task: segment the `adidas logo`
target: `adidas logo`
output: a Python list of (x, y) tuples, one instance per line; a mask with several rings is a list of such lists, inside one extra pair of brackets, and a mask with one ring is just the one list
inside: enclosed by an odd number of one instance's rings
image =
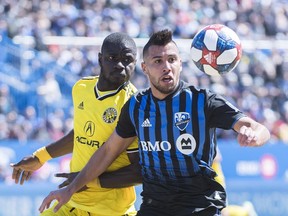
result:
[(215, 56), (211, 53), (210, 52), (206, 55), (204, 55), (204, 59), (210, 64), (214, 61), (215, 61)]
[(143, 122), (141, 126), (144, 127), (152, 127), (152, 125), (149, 120), (148, 117), (147, 120), (146, 118), (144, 122)]
[(83, 110), (84, 108), (84, 102), (82, 101), (78, 106), (78, 108)]
[(222, 200), (221, 199), (221, 197), (218, 191), (216, 191), (214, 195), (214, 199)]

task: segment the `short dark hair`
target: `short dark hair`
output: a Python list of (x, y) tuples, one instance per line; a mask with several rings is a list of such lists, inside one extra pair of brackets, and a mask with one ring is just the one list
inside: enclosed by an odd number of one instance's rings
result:
[(114, 33), (113, 33), (107, 36), (104, 40), (101, 49), (101, 53), (107, 47), (112, 47), (116, 45), (119, 46), (119, 45), (122, 46), (122, 45), (128, 47), (132, 50), (133, 54), (136, 55), (137, 53), (137, 47), (135, 41), (128, 35), (124, 33), (118, 32)]
[(164, 46), (169, 43), (172, 42), (176, 44), (173, 40), (172, 37), (172, 31), (168, 29), (163, 29), (165, 30), (162, 30), (155, 32), (151, 35), (149, 40), (146, 44), (143, 49), (143, 57), (145, 56), (150, 46), (154, 45), (163, 46)]

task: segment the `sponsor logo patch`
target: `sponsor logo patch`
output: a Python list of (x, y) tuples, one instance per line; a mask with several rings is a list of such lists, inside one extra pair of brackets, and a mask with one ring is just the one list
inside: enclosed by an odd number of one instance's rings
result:
[(183, 154), (188, 155), (192, 154), (196, 147), (196, 142), (194, 138), (191, 134), (187, 134), (187, 133), (179, 136), (176, 141), (176, 145), (178, 150)]

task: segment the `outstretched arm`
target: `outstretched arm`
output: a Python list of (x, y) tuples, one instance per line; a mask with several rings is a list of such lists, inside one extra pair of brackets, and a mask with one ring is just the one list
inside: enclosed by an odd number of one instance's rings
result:
[(51, 158), (55, 158), (72, 152), (73, 148), (74, 130), (71, 130), (69, 133), (57, 141), (48, 145), (47, 146), (42, 148), (35, 152), (41, 153), (37, 155), (37, 153), (29, 156), (25, 157), (17, 163), (13, 164), (13, 163), (9, 165), (13, 168), (12, 176), (12, 179), (14, 179), (16, 184), (20, 181), (21, 186), (24, 182), (29, 180), (33, 172), (41, 168), (46, 161)]
[(258, 122), (257, 122), (249, 117), (242, 117), (236, 122), (234, 126), (234, 130), (239, 133), (238, 134), (237, 139), (240, 146), (260, 146), (266, 143), (270, 138), (270, 133), (268, 129), (263, 125)]
[(125, 138), (120, 137), (115, 130), (113, 133), (104, 145), (101, 146), (92, 156), (86, 165), (77, 176), (73, 181), (73, 182), (66, 187), (52, 192), (44, 199), (39, 209), (41, 213), (45, 208), (49, 208), (51, 202), (55, 199), (59, 202), (54, 209), (55, 212), (58, 211), (61, 206), (69, 201), (72, 195), (80, 189), (89, 182), (96, 178), (103, 173), (122, 152), (132, 143), (135, 137)]

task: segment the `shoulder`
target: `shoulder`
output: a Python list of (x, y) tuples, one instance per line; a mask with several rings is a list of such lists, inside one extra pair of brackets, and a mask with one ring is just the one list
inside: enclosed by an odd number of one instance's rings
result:
[(223, 97), (207, 88), (200, 88), (190, 84), (186, 83), (185, 83), (182, 85), (181, 94), (186, 94), (190, 95), (191, 99), (193, 98), (197, 101), (202, 101), (205, 103), (209, 103), (215, 101), (219, 100), (217, 99), (225, 100)]
[(124, 85), (123, 89), (126, 91), (128, 95), (132, 95), (136, 93), (138, 91), (136, 87), (129, 81)]
[(138, 91), (137, 95), (140, 96), (142, 96), (147, 95), (151, 93), (151, 88), (145, 88), (147, 89), (142, 89)]
[(76, 82), (75, 85), (84, 84), (94, 83), (98, 81), (98, 76), (86, 76), (88, 77), (83, 77)]
[(151, 93), (151, 89), (149, 88), (145, 88), (147, 89), (143, 89), (139, 90), (135, 95), (134, 93), (134, 98), (136, 101), (140, 101), (142, 97), (146, 97), (147, 96)]
[(87, 77), (84, 77), (79, 80), (74, 84), (73, 88), (85, 87), (92, 86), (94, 87), (98, 80), (98, 76), (91, 76)]
[(144, 97), (149, 95), (150, 89), (146, 89), (144, 90), (139, 90), (129, 98), (126, 104), (124, 105), (125, 109), (132, 106), (132, 107), (136, 106), (137, 107), (140, 105), (141, 101), (146, 100)]
[(84, 81), (87, 80), (91, 80), (89, 81), (93, 80), (97, 80), (96, 79), (98, 80), (99, 77), (97, 76), (85, 76), (87, 77), (82, 77), (81, 81), (82, 80)]
[(200, 88), (188, 83), (182, 81), (181, 85), (181, 89), (182, 91), (186, 91), (197, 94), (205, 94), (205, 95), (209, 94), (213, 94), (209, 89), (205, 88)]

